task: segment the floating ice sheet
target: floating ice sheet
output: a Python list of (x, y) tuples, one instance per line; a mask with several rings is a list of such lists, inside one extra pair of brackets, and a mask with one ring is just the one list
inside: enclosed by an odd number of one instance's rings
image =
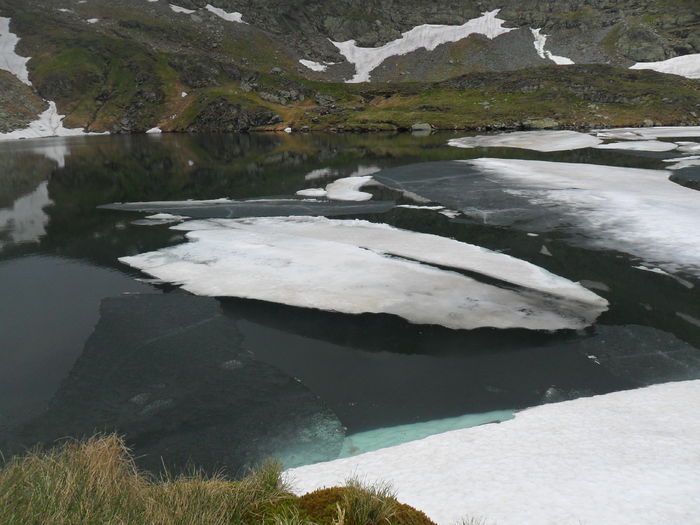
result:
[(671, 151), (677, 149), (678, 145), (672, 142), (665, 142), (654, 140), (645, 140), (641, 141), (629, 140), (630, 141), (617, 142), (602, 144), (595, 146), (598, 149), (614, 149), (639, 151), (662, 152)]
[(372, 194), (359, 191), (362, 186), (366, 185), (372, 181), (372, 177), (369, 174), (364, 176), (352, 176), (339, 179), (327, 185), (325, 189), (317, 188), (304, 189), (296, 192), (297, 196), (316, 197), (325, 197), (331, 200), (346, 201), (366, 201), (372, 199)]
[(622, 140), (650, 140), (662, 138), (691, 137), (700, 137), (700, 126), (672, 126), (668, 127), (655, 127), (633, 128), (615, 128), (605, 129), (594, 131), (599, 138)]
[(504, 133), (491, 135), (481, 135), (450, 140), (448, 144), (455, 147), (466, 148), (489, 147), (504, 147), (528, 149), (545, 152), (562, 151), (592, 147), (599, 145), (603, 141), (588, 134), (565, 130), (528, 131)]
[(547, 214), (563, 213), (579, 228), (585, 231), (589, 241), (597, 246), (628, 252), (671, 271), (681, 269), (700, 275), (700, 245), (697, 240), (700, 229), (700, 195), (697, 191), (669, 182), (667, 171), (612, 167), (608, 166), (505, 159), (484, 159), (462, 162), (477, 168), (493, 180), (506, 182), (510, 192), (536, 206), (549, 206)]
[(290, 470), (285, 473), (299, 495), (318, 488), (338, 485), (353, 475), (371, 482), (388, 481), (396, 489), (399, 500), (424, 511), (440, 525), (452, 525), (466, 516), (481, 518), (500, 525), (531, 525), (546, 523), (604, 523), (608, 525), (656, 525), (660, 523), (691, 523), (700, 512), (697, 490), (700, 485), (700, 458), (697, 453), (700, 428), (696, 405), (687, 401), (700, 398), (700, 381), (674, 383), (542, 406), (518, 413), (512, 421), (445, 433), (422, 440), (350, 458)]
[(684, 169), (690, 167), (700, 166), (700, 158), (699, 154), (694, 156), (682, 157), (670, 159), (664, 159), (664, 162), (673, 163), (666, 168), (672, 170), (677, 170)]
[(182, 214), (194, 218), (229, 218), (279, 216), (297, 215), (320, 216), (331, 216), (376, 213), (383, 213), (394, 207), (394, 203), (390, 201), (374, 201), (368, 202), (344, 201), (320, 201), (313, 199), (301, 199), (281, 198), (279, 199), (255, 199), (238, 201), (226, 199), (139, 202), (127, 203), (116, 203), (100, 206), (100, 208), (127, 211), (136, 211), (153, 213), (157, 212), (170, 213), (176, 215)]
[[(454, 329), (471, 329), (480, 327), (545, 329), (579, 328), (591, 324), (607, 307), (607, 302), (583, 287), (526, 262), (471, 245), (436, 236), (410, 232), (362, 221), (340, 221), (323, 218), (292, 217), (283, 218), (195, 221), (172, 227), (179, 230), (188, 230), (189, 243), (119, 260), (157, 278), (182, 285), (184, 289), (198, 295), (251, 298), (301, 307), (350, 313), (390, 313), (417, 324), (435, 324)], [(432, 264), (482, 274), (483, 279), (496, 279), (506, 284), (487, 284), (453, 271), (440, 269)]]
[(355, 65), (356, 72), (353, 78), (346, 82), (353, 83), (368, 82), (372, 71), (390, 57), (404, 55), (422, 48), (431, 51), (441, 44), (462, 40), (472, 34), (482, 34), (491, 40), (516, 28), (503, 28), (505, 21), (497, 18), (498, 10), (484, 13), (481, 17), (470, 20), (461, 26), (443, 25), (433, 25), (429, 24), (418, 26), (402, 34), (402, 37), (379, 47), (371, 48), (358, 47), (355, 40), (343, 42), (332, 42), (349, 63)]
[(664, 73), (674, 74), (686, 77), (692, 79), (700, 79), (700, 53), (696, 54), (691, 54), (672, 58), (667, 60), (655, 62), (642, 62), (634, 64), (630, 69), (649, 69)]

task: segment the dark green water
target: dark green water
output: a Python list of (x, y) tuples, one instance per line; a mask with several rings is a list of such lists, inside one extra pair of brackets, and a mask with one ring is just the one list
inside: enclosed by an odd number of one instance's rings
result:
[(677, 278), (634, 269), (638, 261), (626, 253), (584, 247), (556, 229), (533, 236), (516, 227), (494, 224), (468, 213), (453, 220), (435, 211), (393, 207), (410, 201), (391, 190), (373, 189), (378, 208), (333, 211), (334, 218), (359, 218), (453, 238), (508, 253), (576, 281), (585, 281), (612, 304), (596, 325), (584, 331), (552, 333), (489, 329), (455, 331), (435, 326), (416, 326), (389, 315), (351, 316), (249, 300), (198, 298), (171, 287), (136, 281), (145, 276), (118, 262), (117, 258), (180, 243), (185, 237), (167, 227), (133, 224), (147, 214), (97, 208), (115, 202), (292, 196), (298, 190), (319, 184), (305, 176), (322, 173), (331, 178), (389, 169), (449, 171), (449, 161), (483, 156), (573, 162), (662, 169), (664, 155), (585, 150), (549, 154), (507, 149), (462, 150), (445, 146), (451, 135), (251, 135), (95, 137), (0, 143), (0, 449), (11, 452), (69, 435), (87, 435), (98, 429), (123, 431), (146, 467), (158, 469), (161, 455), (176, 470), (190, 461), (208, 468), (224, 467), (232, 474), (266, 456), (283, 457), (288, 465), (335, 458), (342, 451), (345, 436), (383, 428), (493, 412), (496, 420), (518, 409), (542, 403), (700, 376), (699, 280), (691, 274)]

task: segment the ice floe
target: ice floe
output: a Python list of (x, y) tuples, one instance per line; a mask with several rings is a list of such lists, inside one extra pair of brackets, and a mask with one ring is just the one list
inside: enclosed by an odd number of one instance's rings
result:
[(660, 152), (671, 151), (677, 149), (678, 145), (672, 142), (665, 142), (654, 140), (644, 140), (640, 141), (631, 140), (627, 141), (601, 144), (594, 147), (598, 149), (611, 149), (630, 150), (641, 151)]
[[(411, 232), (363, 221), (344, 221), (307, 217), (194, 221), (178, 225), (172, 229), (188, 231), (189, 243), (135, 256), (120, 258), (121, 262), (142, 270), (155, 278), (179, 284), (186, 290), (198, 295), (240, 297), (352, 314), (367, 313), (390, 313), (417, 324), (436, 324), (455, 329), (470, 329), (480, 327), (546, 329), (580, 328), (593, 322), (607, 307), (607, 302), (583, 287), (524, 261), (478, 247), (441, 237)], [(436, 266), (472, 271), (507, 283), (505, 287), (480, 281)]]
[(418, 441), (349, 458), (289, 470), (284, 474), (299, 495), (319, 488), (339, 485), (353, 475), (370, 482), (387, 481), (396, 489), (399, 500), (422, 510), (439, 525), (451, 525), (469, 517), (503, 525), (540, 525), (544, 523), (604, 523), (608, 525), (656, 525), (660, 523), (691, 523), (699, 513), (700, 460), (697, 451), (700, 429), (696, 404), (688, 401), (700, 397), (700, 380), (661, 385), (536, 407), (516, 414), (514, 420), (440, 434)]
[(215, 7), (210, 4), (206, 4), (205, 9), (222, 19), (226, 21), (240, 23), (246, 24), (245, 23), (242, 18), (242, 14), (239, 12), (232, 12), (230, 13), (220, 8)]
[(700, 53), (676, 57), (662, 61), (652, 62), (642, 62), (634, 64), (630, 69), (649, 69), (664, 73), (674, 74), (686, 77), (692, 79), (700, 79)]
[(588, 134), (565, 130), (527, 131), (504, 133), (489, 135), (481, 135), (452, 139), (447, 143), (451, 146), (465, 148), (490, 147), (505, 147), (527, 149), (545, 152), (562, 151), (592, 147), (602, 144), (602, 140)]
[(508, 191), (537, 206), (548, 205), (550, 214), (558, 212), (567, 216), (575, 226), (587, 232), (587, 242), (600, 247), (628, 252), (669, 271), (681, 269), (700, 275), (700, 246), (697, 241), (700, 230), (700, 215), (697, 210), (700, 203), (700, 193), (668, 181), (669, 171), (614, 167), (597, 165), (507, 159), (482, 159), (461, 162), (474, 166), (494, 180), (508, 183)]
[(369, 174), (364, 176), (352, 176), (339, 179), (327, 185), (325, 189), (317, 188), (310, 188), (297, 191), (295, 195), (310, 197), (325, 197), (331, 200), (348, 201), (366, 201), (372, 199), (372, 194), (359, 191), (361, 187), (372, 181), (372, 178)]
[(547, 35), (541, 34), (541, 28), (536, 29), (531, 29), (534, 39), (534, 46), (539, 56), (543, 59), (548, 59), (554, 62), (558, 65), (570, 65), (574, 64), (574, 61), (566, 57), (556, 55), (545, 49)]
[(376, 213), (385, 213), (394, 207), (393, 201), (338, 201), (318, 200), (309, 198), (301, 199), (283, 199), (261, 199), (239, 200), (224, 199), (117, 203), (98, 206), (104, 209), (155, 213), (160, 212), (169, 213), (177, 215), (184, 214), (194, 218), (230, 218), (304, 215), (309, 216), (328, 216)]
[(700, 126), (660, 126), (656, 127), (630, 128), (615, 128), (596, 130), (596, 136), (607, 139), (626, 140), (650, 140), (662, 138), (691, 137), (700, 137)]
[(664, 162), (673, 163), (666, 168), (672, 170), (677, 170), (684, 169), (690, 167), (700, 166), (700, 155), (691, 156), (683, 157), (668, 159), (664, 159)]
[(372, 71), (390, 57), (404, 55), (422, 48), (431, 51), (442, 44), (459, 41), (473, 34), (482, 34), (491, 40), (516, 28), (503, 28), (505, 21), (497, 18), (498, 10), (485, 12), (482, 16), (468, 21), (464, 24), (459, 26), (451, 25), (439, 25), (429, 24), (418, 26), (402, 34), (402, 37), (379, 47), (371, 48), (358, 47), (355, 40), (343, 42), (332, 42), (347, 61), (353, 64), (357, 70), (355, 74), (347, 83), (369, 82)]
[(700, 143), (694, 142), (688, 142), (680, 141), (675, 143), (678, 144), (678, 151), (685, 153), (700, 153)]

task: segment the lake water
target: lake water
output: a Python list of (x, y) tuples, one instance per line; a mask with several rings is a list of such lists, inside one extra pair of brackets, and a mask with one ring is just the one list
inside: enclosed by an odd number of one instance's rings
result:
[[(527, 179), (500, 179), (480, 165), (454, 161), (481, 158), (575, 163), (571, 171), (591, 165), (661, 170), (675, 154), (589, 149), (548, 153), (502, 148), (460, 149), (446, 146), (452, 135), (228, 135), (89, 137), (0, 143), (0, 450), (10, 453), (61, 438), (115, 430), (124, 434), (146, 468), (186, 469), (189, 463), (235, 475), (266, 457), (278, 457), (289, 467), (354, 454), (452, 429), (506, 419), (524, 407), (670, 381), (700, 377), (700, 266), (696, 265), (700, 234), (687, 229), (700, 214), (700, 193), (685, 188), (676, 208), (672, 188), (668, 213), (646, 224), (657, 204), (645, 195), (632, 213), (622, 214), (624, 192), (585, 188), (584, 199), (560, 189), (545, 193)], [(487, 328), (455, 330), (437, 325), (412, 324), (389, 313), (351, 315), (251, 299), (194, 296), (171, 283), (155, 282), (117, 259), (185, 243), (185, 232), (146, 218), (159, 210), (197, 218), (313, 215), (363, 220), (459, 240), (525, 260), (584, 286), (609, 301), (609, 309), (586, 329), (549, 331)], [(365, 202), (302, 201), (294, 193), (345, 177), (370, 175), (381, 184), (363, 188), (374, 196)], [(99, 207), (116, 203), (225, 199), (236, 203), (174, 204)], [(412, 297), (418, 309), (432, 309), (430, 299)], [(675, 172), (690, 180), (697, 177), (697, 167)], [(697, 216), (691, 208), (697, 195)]]

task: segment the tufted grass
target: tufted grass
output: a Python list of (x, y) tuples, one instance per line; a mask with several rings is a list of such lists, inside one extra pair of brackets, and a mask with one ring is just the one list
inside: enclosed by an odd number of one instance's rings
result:
[(348, 480), (348, 486), (325, 489), (300, 497), (293, 495), (282, 480), (280, 464), (266, 462), (240, 481), (229, 481), (221, 476), (206, 476), (198, 471), (186, 476), (155, 478), (136, 469), (132, 456), (122, 439), (115, 435), (93, 437), (83, 442), (69, 441), (50, 451), (35, 451), (0, 463), (0, 524), (8, 525), (435, 525), (422, 513), (398, 502), (387, 485), (364, 486), (357, 480)]

